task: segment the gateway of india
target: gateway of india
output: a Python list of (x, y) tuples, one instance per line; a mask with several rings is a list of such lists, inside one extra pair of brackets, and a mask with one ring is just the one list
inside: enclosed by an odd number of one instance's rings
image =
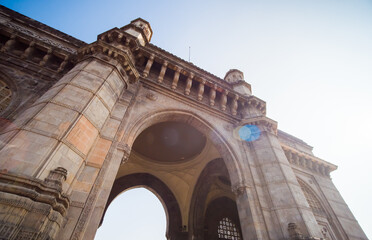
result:
[(335, 165), (313, 155), (311, 146), (299, 139), (277, 129), (277, 122), (266, 116), (266, 102), (253, 95), (250, 84), (244, 81), (243, 73), (235, 69), (228, 71), (222, 79), (150, 43), (153, 32), (148, 22), (139, 18), (120, 28), (114, 28), (98, 35), (96, 42), (88, 44), (2, 6), (0, 13), (0, 239), (35, 240), (93, 239), (97, 230), (104, 220), (106, 210), (115, 197), (124, 191), (136, 187), (145, 187), (154, 193), (162, 203), (167, 217), (166, 238), (172, 240), (232, 239), (239, 240), (313, 240), (317, 239), (340, 240), (367, 240), (366, 236), (331, 180), (329, 173), (337, 169)]

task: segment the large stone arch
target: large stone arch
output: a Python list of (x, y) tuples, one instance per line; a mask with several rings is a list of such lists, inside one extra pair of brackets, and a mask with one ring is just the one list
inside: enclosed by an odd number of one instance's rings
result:
[(102, 216), (101, 223), (102, 224), (106, 212), (109, 206), (114, 199), (121, 193), (125, 191), (134, 187), (144, 187), (148, 189), (155, 194), (162, 203), (163, 206), (166, 213), (167, 222), (167, 226), (166, 233), (168, 239), (176, 239), (182, 227), (182, 221), (181, 214), (179, 206), (175, 197), (169, 188), (161, 180), (154, 176), (150, 174), (144, 173), (135, 173), (137, 174), (132, 174), (116, 179), (111, 190), (104, 212)]
[(232, 148), (226, 139), (216, 127), (197, 114), (193, 112), (177, 109), (169, 109), (165, 110), (149, 112), (147, 114), (143, 115), (136, 119), (130, 119), (131, 124), (127, 127), (126, 133), (121, 141), (131, 147), (141, 132), (150, 126), (160, 122), (173, 121), (183, 122), (192, 126), (198, 130), (211, 140), (211, 141), (216, 147), (224, 161), (227, 168), (232, 185), (237, 185), (243, 181), (242, 167), (237, 158), (237, 154), (232, 149)]

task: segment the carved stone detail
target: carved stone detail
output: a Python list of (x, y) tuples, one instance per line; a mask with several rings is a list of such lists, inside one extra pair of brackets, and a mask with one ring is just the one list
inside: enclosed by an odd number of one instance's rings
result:
[(206, 81), (204, 79), (199, 83), (198, 92), (198, 101), (202, 101), (203, 98), (204, 88)]
[(176, 69), (173, 80), (171, 88), (173, 89), (171, 90), (175, 90), (177, 88), (178, 80), (179, 82), (179, 77), (181, 70), (180, 68), (176, 68)]
[[(66, 171), (61, 167), (51, 171), (46, 182), (27, 176), (18, 175), (9, 173), (4, 169), (0, 175), (0, 208), (4, 210), (2, 213), (3, 218), (0, 221), (0, 239), (54, 239), (62, 223), (67, 210), (69, 206), (69, 199), (58, 190), (59, 184), (55, 186), (57, 182), (64, 180), (66, 176)], [(43, 225), (34, 224), (33, 221), (43, 222)], [(18, 215), (14, 215), (13, 212), (18, 212)]]
[(123, 164), (127, 162), (129, 158), (131, 150), (131, 148), (126, 144), (125, 144), (122, 149), (124, 153), (123, 157), (121, 161), (121, 164)]
[(232, 187), (232, 192), (237, 196), (239, 196), (245, 193), (246, 193), (247, 189), (250, 188), (250, 185), (244, 182), (238, 184), (237, 185)]
[(189, 95), (190, 94), (190, 90), (192, 85), (192, 80), (194, 76), (194, 74), (192, 73), (190, 73), (187, 79), (185, 91), (185, 95)]
[(154, 61), (154, 55), (151, 55), (147, 62), (145, 69), (143, 73), (143, 76), (146, 77), (148, 76), (150, 69)]
[(337, 166), (323, 160), (312, 155), (301, 152), (291, 147), (282, 144), (282, 147), (285, 154), (290, 164), (296, 165), (302, 168), (307, 169), (311, 171), (327, 177), (330, 177), (330, 172), (336, 170)]
[(67, 174), (67, 170), (61, 167), (57, 167), (55, 170), (51, 170), (48, 176), (44, 181), (46, 185), (52, 188), (54, 188), (60, 191), (62, 190), (62, 182), (66, 180)]
[[(133, 83), (137, 81), (140, 75), (137, 70), (135, 66), (135, 62), (134, 57), (130, 49), (124, 49), (115, 47), (104, 41), (98, 41), (79, 49), (77, 59), (81, 60), (85, 58), (89, 55), (96, 55), (100, 54), (104, 57), (106, 56), (107, 60), (105, 61), (110, 61), (111, 58), (117, 61), (125, 72), (129, 79), (129, 83)], [(107, 40), (104, 36), (111, 34), (112, 38), (118, 39), (121, 33), (116, 30), (113, 30), (100, 36)]]
[(226, 110), (227, 96), (228, 92), (229, 91), (225, 90), (224, 91), (221, 98), (221, 110), (224, 111)]
[(214, 84), (212, 89), (211, 87), (209, 98), (209, 102), (211, 106), (214, 106), (215, 102), (216, 94), (217, 85), (215, 84)]
[(156, 101), (158, 97), (156, 95), (152, 93), (147, 93), (146, 96), (146, 98), (152, 101)]
[(163, 81), (164, 75), (167, 69), (168, 63), (169, 62), (165, 61), (164, 62), (161, 69), (160, 73), (158, 77), (158, 83), (162, 83)]
[(73, 49), (69, 48), (64, 45), (54, 41), (48, 38), (42, 37), (42, 35), (34, 33), (35, 32), (31, 31), (30, 30), (16, 24), (8, 22), (6, 25), (8, 27), (18, 31), (22, 33), (40, 41), (47, 44), (64, 50), (70, 53), (74, 54), (77, 52)]
[(239, 126), (247, 125), (247, 124), (251, 125), (255, 125), (259, 127), (261, 131), (265, 131), (276, 135), (277, 133), (277, 122), (271, 119), (264, 116), (259, 116), (261, 117), (256, 117), (244, 119), (239, 123)]
[(290, 237), (291, 240), (293, 240), (304, 239), (302, 234), (295, 223), (289, 223), (288, 226), (288, 230)]

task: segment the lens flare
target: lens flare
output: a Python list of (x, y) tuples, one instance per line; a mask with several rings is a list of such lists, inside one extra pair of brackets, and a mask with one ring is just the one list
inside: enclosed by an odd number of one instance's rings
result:
[(259, 139), (261, 132), (259, 128), (255, 125), (243, 125), (238, 131), (239, 136), (242, 140), (250, 142)]

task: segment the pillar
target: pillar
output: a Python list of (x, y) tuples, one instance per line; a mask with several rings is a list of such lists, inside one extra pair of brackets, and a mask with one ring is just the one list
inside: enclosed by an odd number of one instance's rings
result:
[[(104, 46), (92, 45), (80, 58), (80, 62), (43, 95), (10, 126), (0, 137), (12, 136), (8, 142), (0, 151), (0, 184), (0, 225), (8, 227), (0, 232), (0, 238), (19, 239), (29, 236), (36, 239), (55, 239), (60, 229), (65, 223), (65, 218), (71, 204), (76, 204), (76, 199), (69, 199), (70, 195), (80, 200), (87, 197), (107, 155), (112, 149), (115, 134), (119, 126), (120, 121), (113, 121), (110, 117), (120, 95), (128, 83), (128, 67), (125, 71), (122, 66), (127, 64), (124, 57), (118, 61), (103, 54)], [(113, 55), (119, 58), (121, 53)]]
[(296, 177), (286, 157), (276, 134), (276, 122), (264, 117), (255, 117), (257, 118), (245, 119), (241, 122), (241, 126), (246, 124), (258, 126), (260, 130), (260, 135), (258, 139), (244, 143), (249, 146), (249, 153), (254, 159), (254, 164), (250, 167), (255, 169), (257, 181), (261, 182), (260, 186), (255, 186), (260, 193), (259, 195), (265, 195), (260, 201), (265, 220), (268, 225), (270, 238), (277, 239), (289, 238), (288, 227), (288, 223), (295, 223), (303, 234), (308, 237), (322, 237), (316, 220), (297, 181)]

